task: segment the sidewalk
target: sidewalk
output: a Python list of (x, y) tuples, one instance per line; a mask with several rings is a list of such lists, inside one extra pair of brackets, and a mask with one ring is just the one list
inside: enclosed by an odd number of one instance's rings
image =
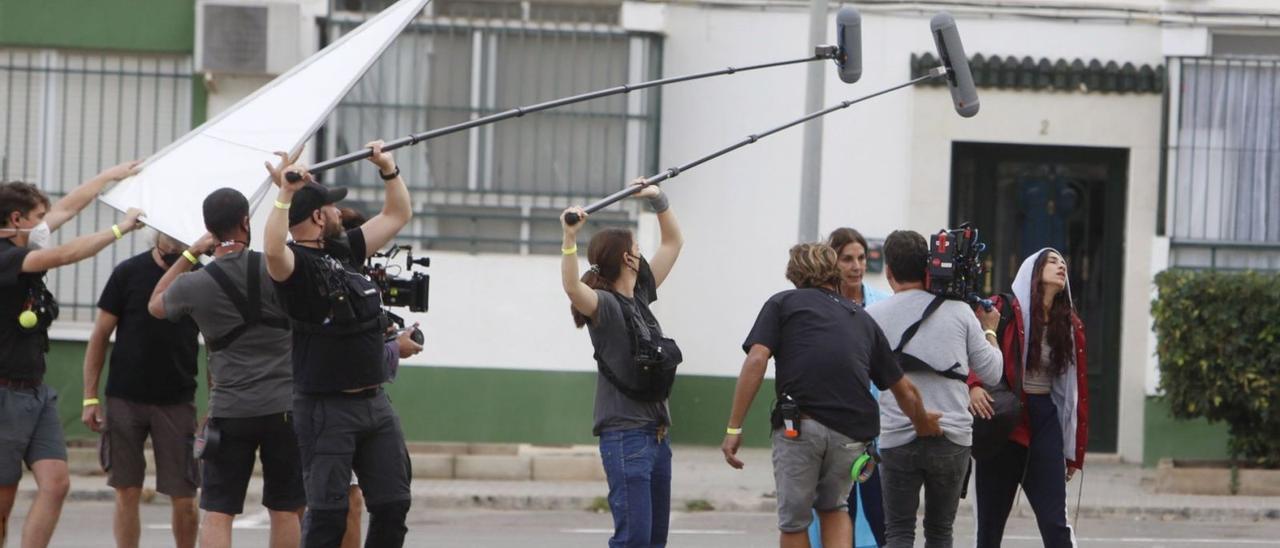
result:
[[(1069, 511), (1074, 515), (1079, 501), (1079, 517), (1136, 518), (1167, 520), (1239, 521), (1280, 520), (1280, 497), (1171, 495), (1155, 494), (1151, 488), (1154, 471), (1130, 464), (1119, 464), (1100, 458), (1090, 461), (1082, 477), (1078, 475), (1068, 486)], [(737, 471), (725, 464), (718, 448), (677, 446), (674, 450), (672, 508), (678, 512), (690, 508), (742, 512), (774, 512), (775, 504), (769, 449), (743, 449), (740, 454), (747, 467)], [(608, 488), (603, 480), (583, 481), (439, 479), (415, 479), (412, 483), (415, 507), (459, 508), (464, 507), (512, 510), (608, 509), (603, 503)], [(70, 500), (113, 500), (113, 492), (102, 475), (72, 475)], [(255, 504), (261, 497), (261, 478), (254, 477), (249, 489), (248, 501)], [(20, 485), (20, 496), (30, 497), (35, 488), (29, 474)], [(968, 500), (961, 501), (960, 515), (969, 516), (973, 514), (972, 489)], [(1024, 516), (1033, 516), (1024, 498), (1020, 497), (1014, 512)], [(145, 480), (148, 487), (154, 486), (154, 477)], [(155, 500), (163, 502), (164, 496), (156, 495)]]

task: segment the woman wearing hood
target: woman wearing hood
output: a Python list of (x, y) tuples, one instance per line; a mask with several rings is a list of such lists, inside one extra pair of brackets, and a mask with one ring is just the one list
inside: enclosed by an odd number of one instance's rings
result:
[[(1022, 417), (997, 455), (976, 462), (975, 477), (977, 501), (977, 546), (981, 548), (998, 547), (1019, 485), (1023, 488), (1035, 514), (1045, 547), (1075, 546), (1074, 534), (1067, 520), (1066, 484), (1083, 465), (1087, 436), (1087, 418), (1086, 349), (1083, 324), (1075, 312), (1070, 293), (1065, 260), (1059, 251), (1047, 247), (1024, 260), (1013, 282), (1013, 319), (998, 335), (1004, 356), (1005, 381), (1011, 390), (1017, 390), (1011, 379), (1022, 379)], [(970, 380), (971, 412), (988, 419), (993, 414), (992, 399), (980, 382)]]

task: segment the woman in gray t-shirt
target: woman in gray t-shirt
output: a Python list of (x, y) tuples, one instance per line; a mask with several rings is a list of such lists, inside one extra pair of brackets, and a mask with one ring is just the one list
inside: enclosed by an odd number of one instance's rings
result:
[[(590, 270), (580, 278), (576, 234), (588, 216), (580, 206), (567, 209), (561, 217), (563, 236), (562, 285), (570, 301), (575, 325), (588, 328), (598, 369), (594, 408), (593, 434), (599, 437), (601, 457), (609, 485), (609, 503), (616, 528), (609, 546), (666, 546), (670, 509), (671, 453), (667, 430), (671, 422), (666, 396), (679, 360), (679, 350), (664, 335), (649, 306), (656, 298), (656, 291), (672, 269), (683, 243), (678, 224), (665, 195), (658, 186), (648, 186), (634, 196), (648, 200), (657, 215), (662, 239), (658, 249), (649, 262), (643, 258), (631, 230), (605, 227), (593, 235), (587, 250)], [(641, 374), (641, 366), (655, 363), (666, 375)], [(581, 220), (572, 226), (564, 221), (564, 214), (575, 212)], [(648, 382), (660, 378), (656, 391)], [(647, 359), (637, 359), (638, 353), (647, 355)]]

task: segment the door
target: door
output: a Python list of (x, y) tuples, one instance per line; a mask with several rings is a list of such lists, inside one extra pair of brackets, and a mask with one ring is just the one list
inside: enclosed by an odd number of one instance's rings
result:
[(1125, 149), (955, 142), (952, 148), (951, 227), (965, 221), (973, 222), (989, 249), (984, 260), (988, 271), (983, 286), (985, 294), (1008, 292), (1022, 260), (1043, 247), (1054, 247), (1063, 253), (1068, 265), (1072, 298), (1085, 325), (1089, 363), (1090, 422), (1089, 451), (1113, 453), (1116, 449), (1119, 373), (1119, 341), (1124, 263), (1124, 224), (1128, 154)]

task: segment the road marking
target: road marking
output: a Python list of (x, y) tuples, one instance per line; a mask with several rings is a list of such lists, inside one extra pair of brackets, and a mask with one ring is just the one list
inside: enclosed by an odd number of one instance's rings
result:
[[(1096, 537), (1077, 537), (1077, 542), (1103, 542), (1148, 544), (1155, 543), (1182, 544), (1201, 544), (1224, 545), (1230, 544), (1241, 545), (1261, 545), (1276, 546), (1278, 542), (1274, 540), (1252, 539), (1196, 539), (1160, 538), (1128, 538), (1124, 537), (1118, 538)], [(1042, 541), (1040, 536), (1010, 536), (1005, 536), (1005, 540)]]
[[(238, 517), (233, 521), (232, 528), (244, 530), (266, 530), (270, 528), (270, 517), (268, 512), (264, 511), (253, 514), (245, 515)], [(171, 530), (173, 526), (169, 523), (162, 523), (160, 524), (149, 524), (146, 529), (153, 530)]]
[[(706, 529), (672, 529), (667, 533), (671, 535), (741, 535), (747, 532), (740, 530)], [(612, 534), (614, 529), (565, 529), (560, 532), (571, 534)]]

